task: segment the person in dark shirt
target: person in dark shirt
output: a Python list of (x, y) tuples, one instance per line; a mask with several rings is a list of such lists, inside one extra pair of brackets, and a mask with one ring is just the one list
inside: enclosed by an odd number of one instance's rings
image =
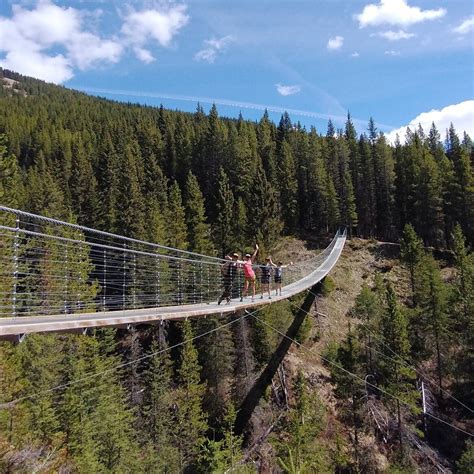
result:
[(222, 265), (221, 270), (223, 282), (223, 291), (222, 295), (218, 299), (219, 306), (223, 300), (226, 299), (228, 305), (230, 303), (233, 285), (239, 264), (239, 256), (236, 252), (231, 256), (226, 256), (225, 258), (226, 262)]
[(275, 265), (272, 261), (270, 256), (266, 258), (266, 264), (260, 266), (260, 272), (261, 294), (261, 300), (264, 296), (264, 292), (268, 292), (268, 298), (271, 299), (271, 294), (270, 281), (272, 270)]
[(274, 273), (275, 291), (275, 295), (282, 294), (282, 279), (283, 269), (293, 264), (293, 262), (291, 262), (287, 265), (282, 265), (284, 264), (280, 261), (279, 261), (276, 266), (274, 263), (275, 268)]

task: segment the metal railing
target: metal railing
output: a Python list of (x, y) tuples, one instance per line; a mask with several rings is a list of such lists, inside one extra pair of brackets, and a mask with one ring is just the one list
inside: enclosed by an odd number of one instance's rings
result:
[[(225, 260), (105, 232), (6, 207), (0, 205), (0, 317), (12, 317), (67, 314), (145, 308), (215, 302), (222, 292), (222, 279), (221, 268)], [(283, 284), (288, 284), (303, 278), (310, 273), (326, 259), (337, 241), (338, 233), (326, 249), (314, 257), (284, 269)], [(243, 285), (243, 274), (239, 269), (233, 284), (233, 298), (240, 297)], [(258, 280), (259, 274), (259, 265), (255, 265)]]

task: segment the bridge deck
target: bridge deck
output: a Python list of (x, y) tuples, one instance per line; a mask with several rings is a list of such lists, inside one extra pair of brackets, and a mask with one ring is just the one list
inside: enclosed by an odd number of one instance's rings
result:
[(217, 302), (176, 306), (169, 306), (149, 308), (88, 313), (44, 316), (26, 316), (14, 318), (0, 318), (0, 338), (9, 338), (29, 333), (83, 330), (87, 328), (102, 327), (116, 327), (131, 324), (156, 323), (162, 320), (177, 320), (195, 317), (201, 317), (209, 315), (220, 315), (248, 308), (252, 308), (269, 304), (289, 298), (310, 288), (325, 277), (338, 261), (346, 240), (345, 236), (339, 236), (333, 249), (324, 262), (318, 266), (315, 270), (304, 278), (282, 288), (282, 296), (272, 296), (271, 301), (266, 296), (262, 300), (258, 294), (253, 303), (248, 296), (242, 303), (235, 299), (228, 305), (224, 304), (218, 305)]

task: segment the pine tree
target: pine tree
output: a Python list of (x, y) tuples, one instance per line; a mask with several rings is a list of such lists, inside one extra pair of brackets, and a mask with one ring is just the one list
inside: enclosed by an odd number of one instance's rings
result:
[(205, 438), (204, 435), (207, 428), (206, 415), (202, 408), (202, 404), (205, 387), (200, 381), (200, 373), (201, 369), (198, 362), (198, 353), (192, 341), (193, 333), (190, 321), (186, 321), (181, 324), (183, 345), (180, 356), (180, 362), (178, 371), (179, 385), (175, 398), (176, 408), (176, 417), (173, 432), (176, 437), (176, 446), (178, 447), (180, 455), (180, 469), (191, 466), (196, 462), (198, 453)]
[(352, 230), (357, 224), (357, 216), (354, 192), (349, 166), (349, 151), (344, 137), (339, 136), (336, 142), (336, 149), (339, 171), (339, 179), (340, 187), (338, 191), (340, 223), (343, 225), (348, 227), (349, 235), (350, 237), (352, 234)]
[(354, 315), (362, 320), (362, 325), (359, 326), (359, 331), (360, 335), (364, 341), (367, 372), (373, 374), (374, 372), (374, 364), (373, 343), (372, 336), (377, 329), (379, 324), (380, 312), (380, 305), (376, 295), (365, 283), (356, 299), (356, 303), (354, 309)]
[(145, 202), (143, 198), (139, 177), (140, 173), (138, 162), (140, 159), (138, 147), (136, 143), (126, 145), (123, 158), (119, 188), (121, 197), (118, 203), (118, 229), (121, 234), (139, 239), (143, 239), (146, 235), (145, 226)]
[[(319, 398), (315, 392), (311, 393), (303, 374), (299, 370), (294, 385), (295, 401), (282, 428), (288, 433), (288, 438), (279, 447), (279, 463), (286, 472), (310, 472), (315, 471), (330, 472), (330, 462), (328, 454), (318, 442), (318, 435), (323, 428), (325, 416), (324, 409)], [(292, 471), (288, 466), (292, 466)]]
[(165, 325), (159, 325), (154, 333), (150, 351), (151, 356), (148, 366), (144, 371), (145, 385), (143, 408), (143, 414), (144, 426), (146, 434), (145, 439), (154, 455), (148, 455), (154, 462), (154, 469), (179, 469), (179, 451), (174, 447), (173, 432), (174, 427), (172, 406), (174, 402), (173, 368), (165, 336)]
[(461, 228), (458, 224), (455, 228), (453, 236), (453, 243), (455, 259), (456, 273), (451, 296), (451, 303), (453, 308), (451, 314), (451, 330), (460, 335), (460, 348), (455, 356), (456, 388), (457, 395), (463, 399), (467, 404), (471, 404), (474, 400), (474, 320), (474, 302), (472, 296), (474, 289), (474, 254), (466, 248), (465, 240)]
[[(17, 263), (19, 256), (20, 234), (13, 231), (3, 230), (2, 242), (0, 245), (0, 260), (2, 264), (0, 283), (0, 305), (2, 308), (0, 311), (3, 315), (11, 309), (12, 313), (16, 313), (16, 301), (14, 292), (18, 283), (18, 272), (19, 268)], [(8, 153), (5, 141), (5, 136), (0, 133), (0, 202), (5, 206), (15, 208), (22, 208), (24, 200), (24, 192), (21, 172), (16, 158), (12, 155)], [(13, 214), (2, 213), (0, 216), (0, 225), (14, 228), (18, 226), (17, 217)]]
[(219, 170), (217, 201), (216, 204), (217, 215), (214, 234), (215, 236), (215, 243), (218, 247), (222, 256), (226, 255), (232, 248), (234, 244), (233, 231), (234, 198), (228, 178), (223, 168)]
[(400, 244), (401, 260), (407, 267), (409, 271), (412, 295), (412, 302), (414, 306), (416, 304), (415, 285), (415, 271), (417, 266), (420, 262), (424, 254), (424, 251), (422, 241), (420, 240), (411, 224), (406, 224), (405, 226)]
[(169, 246), (178, 249), (186, 250), (188, 246), (187, 235), (187, 231), (185, 211), (182, 201), (181, 191), (177, 182), (175, 181), (171, 186), (169, 190), (168, 207), (166, 217), (167, 229), (166, 227), (167, 235), (167, 239)]
[(232, 232), (233, 240), (235, 244), (235, 248), (240, 249), (244, 248), (247, 243), (248, 222), (247, 215), (247, 210), (243, 199), (239, 197), (236, 202), (234, 208), (234, 214), (233, 221), (234, 223)]
[(381, 134), (372, 149), (372, 157), (374, 169), (376, 209), (376, 218), (377, 232), (379, 236), (389, 239), (393, 237), (392, 224), (394, 177), (394, 166), (392, 152), (386, 141), (385, 137)]
[(204, 254), (211, 255), (213, 250), (210, 238), (210, 227), (206, 222), (204, 199), (195, 176), (190, 171), (186, 183), (185, 194), (186, 222), (188, 230), (187, 235), (189, 244), (188, 246), (191, 251)]
[(208, 128), (205, 134), (203, 143), (204, 147), (202, 159), (198, 176), (201, 184), (203, 193), (207, 200), (207, 214), (211, 219), (215, 219), (216, 215), (215, 201), (214, 199), (217, 186), (216, 187), (219, 174), (219, 170), (223, 163), (225, 147), (225, 130), (214, 103), (209, 113), (208, 122)]
[(299, 214), (297, 197), (298, 185), (296, 177), (296, 169), (291, 147), (285, 140), (281, 145), (278, 158), (279, 178), (278, 182), (279, 188), (282, 214), (287, 232), (293, 232), (296, 228), (297, 218)]
[[(218, 331), (215, 331), (208, 335), (200, 339), (198, 347), (200, 354), (200, 358), (202, 369), (202, 377), (206, 382), (207, 389), (204, 400), (204, 407), (209, 416), (209, 421), (211, 425), (215, 426), (224, 415), (229, 402), (232, 385), (233, 366), (234, 358), (234, 348), (231, 331), (229, 327), (225, 327)], [(213, 317), (199, 320), (195, 323), (199, 333), (203, 333), (211, 331), (220, 325), (218, 318)]]
[[(67, 351), (68, 363), (67, 373), (71, 380), (86, 378), (81, 384), (70, 384), (66, 390), (61, 412), (63, 425), (67, 434), (68, 447), (79, 472), (88, 472), (89, 468), (98, 471), (128, 471), (136, 469), (138, 447), (132, 427), (132, 411), (127, 407), (125, 393), (118, 380), (117, 373), (109, 369), (118, 363), (117, 359), (113, 356), (104, 357), (101, 353), (99, 340), (88, 337), (72, 339)], [(91, 372), (98, 372), (100, 376), (92, 378), (84, 376)]]
[(24, 194), (21, 171), (16, 157), (8, 152), (6, 144), (6, 138), (4, 134), (0, 134), (0, 201), (4, 206), (16, 208), (23, 206)]
[(100, 228), (109, 232), (115, 233), (119, 232), (118, 225), (118, 216), (120, 176), (120, 168), (119, 159), (111, 135), (107, 131), (98, 151), (99, 162), (98, 190), (100, 194), (100, 201), (102, 204), (98, 209)]
[(200, 469), (204, 472), (224, 472), (229, 469), (238, 473), (243, 473), (250, 472), (244, 467), (238, 465), (242, 457), (242, 448), (243, 440), (242, 436), (234, 434), (234, 425), (236, 414), (234, 406), (230, 402), (227, 406), (226, 411), (221, 422), (221, 431), (219, 439), (208, 440), (200, 456)]
[(350, 114), (348, 112), (344, 134), (349, 151), (349, 168), (355, 196), (356, 196), (356, 201), (359, 201), (359, 197), (361, 194), (361, 188), (366, 178), (360, 173), (360, 152), (357, 140), (357, 133), (352, 121)]
[[(417, 291), (417, 301), (420, 308), (421, 315), (425, 322), (425, 326), (434, 343), (434, 351), (436, 358), (436, 366), (439, 391), (439, 396), (442, 397), (443, 375), (443, 368), (441, 356), (441, 349), (446, 342), (447, 316), (447, 292), (444, 284), (442, 280), (438, 265), (431, 255), (426, 255), (422, 261), (419, 270), (419, 281)], [(431, 343), (428, 347), (432, 347)]]
[(275, 195), (275, 191), (267, 179), (261, 163), (257, 169), (251, 192), (248, 194), (248, 201), (247, 205), (248, 213), (249, 235), (254, 237), (255, 240), (267, 247), (271, 246), (279, 235), (281, 231), (281, 222), (279, 217), (278, 206)]
[(97, 192), (97, 181), (94, 175), (90, 158), (87, 157), (85, 148), (81, 139), (77, 137), (73, 144), (72, 155), (72, 164), (71, 177), (69, 185), (73, 209), (78, 218), (78, 222), (83, 225), (90, 226), (96, 221), (98, 209)]
[[(336, 360), (338, 366), (342, 367), (345, 371), (335, 367), (330, 376), (336, 385), (336, 395), (343, 400), (350, 400), (350, 410), (343, 409), (343, 416), (349, 419), (354, 431), (354, 446), (355, 456), (358, 461), (359, 453), (359, 430), (362, 423), (361, 405), (361, 401), (364, 395), (363, 387), (353, 374), (355, 374), (360, 378), (364, 377), (365, 373), (361, 369), (360, 358), (362, 351), (350, 327), (347, 337), (343, 344), (338, 348)], [(368, 374), (372, 373), (370, 368)]]
[(63, 382), (60, 371), (63, 354), (58, 349), (58, 337), (32, 334), (28, 336), (22, 344), (18, 346), (17, 353), (22, 390), (18, 395), (38, 394), (33, 398), (28, 398), (21, 403), (27, 409), (28, 415), (24, 420), (25, 425), (23, 428), (26, 435), (40, 440), (48, 445), (54, 445), (59, 441), (61, 425), (56, 407), (58, 402), (58, 393), (47, 390)]
[(455, 176), (454, 185), (451, 194), (451, 201), (453, 204), (454, 217), (454, 222), (459, 222), (464, 233), (471, 242), (474, 238), (473, 220), (474, 198), (474, 181), (469, 154), (465, 147), (461, 146), (459, 139), (452, 124), (448, 132), (447, 147), (447, 155), (453, 164), (454, 178)]
[(415, 204), (416, 208), (418, 228), (420, 229), (420, 235), (428, 245), (438, 246), (443, 242), (444, 222), (442, 196), (442, 183), (439, 174), (439, 169), (432, 156), (425, 150), (423, 154), (423, 161), (421, 165), (417, 188)]
[(271, 182), (276, 182), (277, 178), (276, 163), (275, 152), (276, 154), (275, 132), (275, 128), (269, 118), (268, 112), (266, 109), (257, 127), (258, 147), (258, 154), (261, 158), (265, 172)]
[(363, 187), (362, 185), (358, 197), (357, 207), (359, 224), (358, 228), (361, 235), (367, 237), (371, 237), (375, 235), (376, 219), (376, 213), (375, 182), (373, 160), (369, 141), (365, 135), (361, 135), (359, 142), (360, 166), (360, 173), (364, 178)]
[(383, 377), (382, 384), (392, 396), (397, 398), (386, 398), (390, 402), (395, 402), (397, 413), (399, 434), (401, 443), (402, 414), (401, 411), (401, 401), (406, 403), (413, 404), (416, 393), (413, 386), (413, 382), (415, 375), (412, 369), (408, 368), (405, 362), (409, 354), (410, 348), (408, 336), (408, 329), (406, 317), (399, 306), (393, 287), (388, 282), (386, 292), (386, 305), (385, 309), (382, 313), (380, 324), (380, 333), (383, 344), (382, 352), (386, 357), (379, 360), (379, 370)]

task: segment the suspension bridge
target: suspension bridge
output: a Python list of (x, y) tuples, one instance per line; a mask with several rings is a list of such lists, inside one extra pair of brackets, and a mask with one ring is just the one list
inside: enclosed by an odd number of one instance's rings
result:
[[(20, 338), (29, 333), (71, 331), (83, 331), (96, 327), (120, 327), (130, 325), (224, 314), (272, 303), (291, 297), (312, 287), (326, 276), (338, 261), (346, 240), (346, 231), (338, 231), (328, 246), (315, 256), (290, 266), (284, 269), (282, 294), (270, 296), (257, 294), (255, 300), (249, 296), (241, 300), (244, 276), (238, 271), (234, 282), (231, 304), (219, 305), (218, 299), (222, 292), (222, 267), (225, 260), (110, 233), (6, 207), (0, 205), (0, 339)], [(258, 279), (259, 265), (255, 265)]]

